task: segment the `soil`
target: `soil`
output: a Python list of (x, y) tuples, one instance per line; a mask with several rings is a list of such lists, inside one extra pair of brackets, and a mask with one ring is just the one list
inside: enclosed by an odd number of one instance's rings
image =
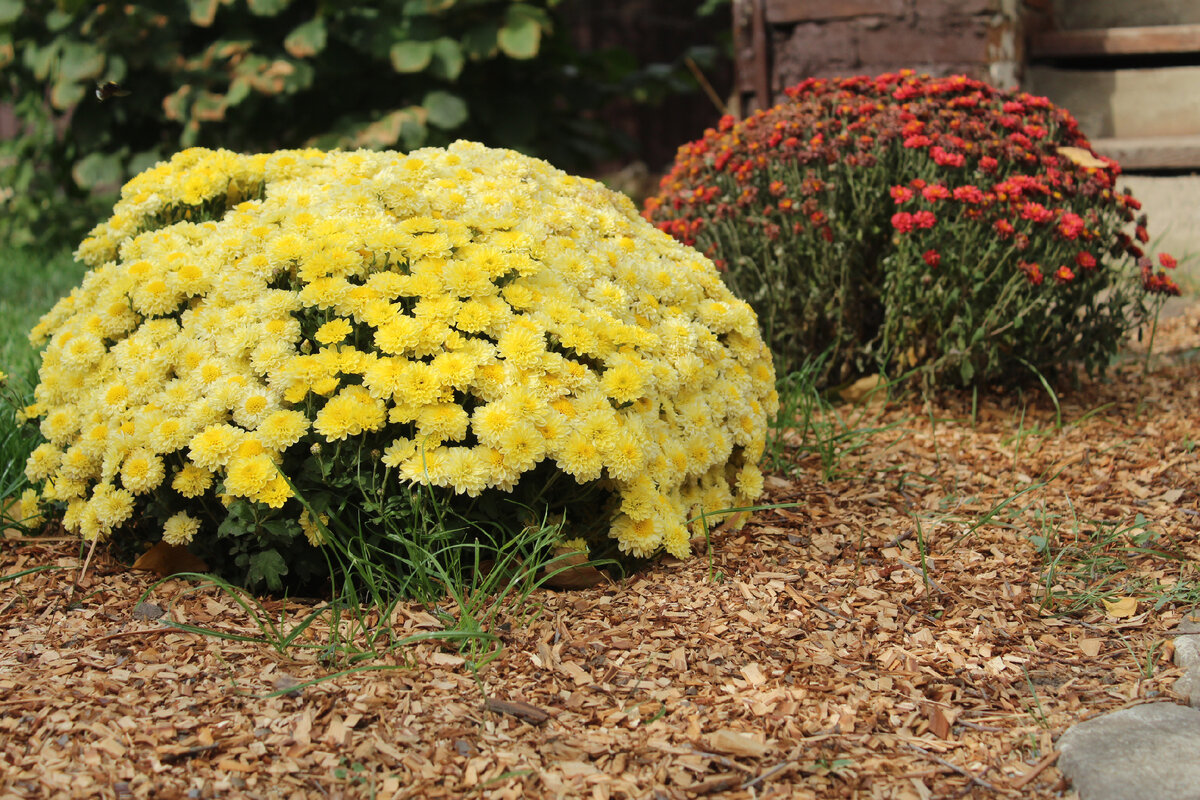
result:
[[(0, 794), (6, 797), (313, 797), (854, 798), (1059, 797), (1071, 794), (1055, 765), (1055, 740), (1069, 725), (1093, 715), (1141, 703), (1174, 702), (1170, 633), (1200, 598), (1196, 575), (1200, 521), (1200, 310), (1193, 306), (1161, 323), (1149, 367), (1137, 349), (1106, 378), (1059, 390), (1059, 409), (1044, 390), (991, 395), (947, 394), (932, 404), (913, 397), (859, 410), (874, 432), (835, 465), (841, 476), (825, 481), (819, 456), (808, 456), (768, 478), (769, 502), (795, 505), (757, 513), (741, 530), (721, 529), (692, 559), (663, 561), (631, 577), (579, 590), (538, 590), (522, 609), (506, 609), (489, 628), (503, 647), (482, 667), (453, 640), (432, 638), (352, 663), (334, 658), (327, 616), (299, 632), (289, 647), (272, 647), (246, 608), (211, 586), (132, 571), (99, 549), (84, 574), (78, 542), (8, 536), (0, 550)], [(409, 604), (368, 623), (376, 638), (439, 635), (438, 609)], [(260, 607), (276, 625), (296, 626), (312, 602), (267, 600)], [(180, 629), (185, 623), (222, 634)]]

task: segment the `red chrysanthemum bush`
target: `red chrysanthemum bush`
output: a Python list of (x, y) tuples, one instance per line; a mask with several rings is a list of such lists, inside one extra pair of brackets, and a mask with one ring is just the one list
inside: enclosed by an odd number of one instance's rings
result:
[[(1043, 98), (1000, 90), (964, 76), (936, 79), (905, 73), (804, 82), (787, 90), (788, 101), (738, 122), (727, 115), (701, 139), (681, 147), (675, 164), (645, 208), (646, 219), (713, 258), (733, 290), (753, 305), (782, 369), (829, 349), (827, 380), (834, 382), (875, 371), (898, 376), (916, 367), (929, 378), (976, 383), (1041, 372), (1046, 374), (1075, 361), (1096, 372), (1107, 366), (1125, 334), (1156, 314), (1162, 298), (1179, 288), (1143, 254), (1147, 223), (1136, 199), (1115, 189), (1119, 165), (1095, 154), (1071, 115)], [(1159, 265), (1173, 267), (1173, 258), (1162, 253)]]

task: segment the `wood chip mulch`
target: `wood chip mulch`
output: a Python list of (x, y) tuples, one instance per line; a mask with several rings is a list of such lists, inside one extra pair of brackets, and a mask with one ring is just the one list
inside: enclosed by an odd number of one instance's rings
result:
[[(823, 483), (815, 456), (768, 480), (771, 502), (799, 504), (757, 514), (743, 530), (719, 532), (709, 555), (666, 561), (621, 581), (580, 590), (536, 592), (525, 609), (504, 612), (492, 627), (504, 649), (476, 673), (454, 642), (421, 642), (357, 665), (365, 669), (310, 683), (348, 667), (322, 660), (319, 647), (286, 649), (172, 629), (164, 618), (257, 638), (260, 628), (228, 595), (175, 578), (141, 598), (154, 579), (97, 554), (77, 587), (82, 562), (77, 542), (13, 539), (0, 543), (0, 574), (11, 577), (0, 584), (0, 794), (6, 797), (303, 798), (317, 797), (850, 798), (1062, 797), (1072, 794), (1055, 765), (1055, 739), (1074, 722), (1133, 704), (1174, 701), (1171, 629), (1200, 599), (1196, 578), (1200, 516), (1200, 308), (1162, 322), (1150, 371), (1136, 351), (1110, 378), (1060, 393), (1062, 426), (1045, 391), (979, 397), (973, 418), (971, 395), (952, 395), (931, 408), (917, 398), (861, 411), (879, 431), (838, 465), (846, 476)], [(441, 630), (432, 610), (404, 604), (378, 626), (404, 635)], [(306, 604), (264, 601), (277, 623), (296, 624)], [(295, 640), (304, 646), (328, 640), (324, 621)]]

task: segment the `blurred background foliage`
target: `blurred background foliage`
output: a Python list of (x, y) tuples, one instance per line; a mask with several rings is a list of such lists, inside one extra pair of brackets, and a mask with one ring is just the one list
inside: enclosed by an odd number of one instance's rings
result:
[[(728, 0), (620, 0), (399, 0), (369, 4), (335, 0), (192, 0), (177, 2), (96, 3), (77, 0), (0, 0), (0, 101), (10, 104), (15, 128), (0, 144), (0, 238), (13, 246), (74, 242), (103, 215), (124, 180), (184, 147), (207, 146), (249, 152), (294, 147), (411, 149), (466, 138), (539, 156), (568, 171), (587, 172), (649, 156), (660, 166), (670, 159), (676, 144), (695, 137), (719, 115), (717, 91), (700, 92), (708, 81), (728, 92)], [(641, 41), (629, 47), (628, 32), (642, 30)], [(663, 108), (686, 97), (687, 111)], [(648, 155), (638, 142), (655, 142)]]

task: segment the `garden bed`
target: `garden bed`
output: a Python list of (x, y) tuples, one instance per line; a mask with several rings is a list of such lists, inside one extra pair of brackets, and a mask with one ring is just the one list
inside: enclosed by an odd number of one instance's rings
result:
[[(79, 584), (79, 545), (72, 539), (8, 539), (0, 552), (0, 669), (0, 788), (6, 796), (245, 797), (693, 797), (1057, 797), (1068, 791), (1055, 766), (1055, 738), (1079, 719), (1138, 703), (1174, 701), (1169, 630), (1200, 598), (1193, 561), (1200, 552), (1200, 470), (1193, 438), (1200, 429), (1200, 308), (1162, 321), (1148, 375), (1136, 350), (1110, 377), (1052, 399), (1042, 391), (992, 397), (952, 394), (931, 408), (914, 398), (863, 412), (876, 434), (861, 434), (855, 453), (825, 463), (841, 476), (823, 483), (820, 457), (801, 453), (793, 471), (768, 476), (769, 502), (798, 505), (760, 513), (740, 532), (717, 531), (709, 555), (665, 561), (622, 581), (571, 591), (541, 591), (492, 626), (504, 649), (476, 672), (454, 642), (426, 642), (353, 664), (320, 661), (329, 622), (322, 618), (281, 653), (257, 639), (263, 632), (227, 594), (179, 578), (160, 584), (140, 603), (155, 577), (126, 569), (99, 550)], [(437, 632), (439, 609), (400, 605), (384, 624), (408, 633)], [(302, 601), (266, 601), (265, 610), (293, 625), (309, 607)], [(223, 636), (187, 633), (162, 624), (168, 618), (213, 629)]]

